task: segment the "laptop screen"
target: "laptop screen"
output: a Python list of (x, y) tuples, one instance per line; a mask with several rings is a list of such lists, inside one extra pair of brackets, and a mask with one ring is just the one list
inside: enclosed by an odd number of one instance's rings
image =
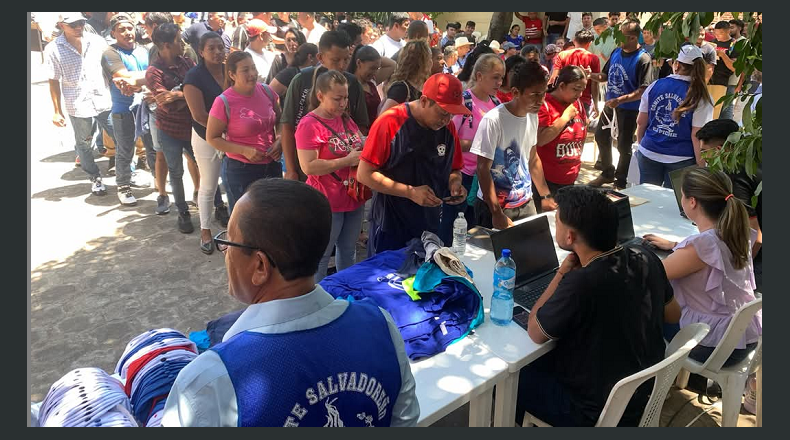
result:
[(682, 197), (682, 193), (681, 188), (684, 174), (689, 170), (696, 167), (693, 165), (688, 167), (683, 168), (672, 171), (669, 174), (670, 180), (676, 199), (679, 211), (681, 215), (685, 217), (685, 214), (683, 210), (681, 201)]
[(510, 249), (512, 258), (516, 265), (516, 284), (520, 285), (535, 277), (555, 269), (559, 266), (547, 216), (540, 216), (507, 229), (495, 232), (491, 235), (491, 239), (496, 261), (501, 257), (502, 249)]
[(633, 222), (629, 198), (623, 194), (615, 192), (608, 192), (607, 195), (613, 202), (617, 208), (618, 218), (617, 242), (620, 244), (627, 242), (635, 237)]

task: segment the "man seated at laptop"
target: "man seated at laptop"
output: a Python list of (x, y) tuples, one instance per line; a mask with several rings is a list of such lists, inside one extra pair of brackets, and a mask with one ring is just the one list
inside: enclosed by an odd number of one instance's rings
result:
[[(559, 247), (571, 252), (560, 266), (553, 280), (532, 309), (528, 323), (528, 333), (534, 342), (543, 343), (551, 339), (557, 340), (556, 349), (522, 369), (520, 374), (516, 417), (519, 425), (525, 411), (554, 426), (593, 426), (597, 421), (612, 388), (619, 380), (664, 360), (665, 344), (662, 334), (663, 322), (679, 322), (680, 312), (660, 259), (640, 246), (625, 248), (617, 244), (618, 213), (613, 203), (601, 192), (589, 187), (571, 186), (559, 190), (554, 198), (558, 206), (556, 216), (556, 241)], [(637, 390), (621, 420), (621, 426), (637, 426), (652, 388), (652, 381)]]

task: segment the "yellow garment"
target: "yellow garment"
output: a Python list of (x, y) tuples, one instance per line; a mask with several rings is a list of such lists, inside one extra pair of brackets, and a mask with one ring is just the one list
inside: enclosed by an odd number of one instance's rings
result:
[(416, 290), (414, 290), (413, 285), (415, 280), (415, 276), (411, 276), (411, 277), (405, 280), (401, 283), (405, 291), (410, 298), (415, 301), (421, 300), (421, 298)]

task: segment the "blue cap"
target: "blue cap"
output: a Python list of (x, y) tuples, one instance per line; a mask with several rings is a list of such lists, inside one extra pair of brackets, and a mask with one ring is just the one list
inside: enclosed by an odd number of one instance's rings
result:
[(511, 254), (511, 250), (509, 249), (503, 249), (502, 252), (502, 258), (510, 258)]

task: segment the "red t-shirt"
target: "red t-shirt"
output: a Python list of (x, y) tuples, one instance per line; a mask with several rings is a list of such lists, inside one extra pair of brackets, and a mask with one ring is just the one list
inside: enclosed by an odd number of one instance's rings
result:
[(496, 95), (497, 99), (502, 103), (510, 102), (512, 99), (512, 92), (502, 92), (501, 90), (497, 90)]
[[(600, 73), (601, 69), (600, 60), (598, 56), (582, 48), (573, 48), (561, 52), (554, 58), (554, 69), (557, 70), (569, 65), (575, 65), (584, 68), (590, 68), (592, 73)], [(587, 85), (580, 99), (587, 106), (591, 105), (592, 101), (591, 88), (594, 81), (588, 80)]]
[[(527, 17), (520, 18), (524, 22), (526, 43), (527, 44), (541, 45), (543, 40), (543, 35), (542, 30), (543, 24), (542, 20), (538, 19), (532, 20)], [(530, 28), (536, 28), (539, 32), (538, 37), (534, 38), (529, 38), (526, 33), (526, 30)]]
[[(587, 132), (587, 118), (580, 100), (577, 100), (574, 104), (579, 112), (570, 124), (564, 128), (560, 135), (545, 145), (537, 147), (537, 152), (542, 162), (545, 179), (555, 184), (573, 184), (579, 173), (581, 162), (581, 156)], [(539, 128), (548, 127), (561, 117), (566, 107), (550, 94), (547, 94), (544, 104), (538, 114)]]

